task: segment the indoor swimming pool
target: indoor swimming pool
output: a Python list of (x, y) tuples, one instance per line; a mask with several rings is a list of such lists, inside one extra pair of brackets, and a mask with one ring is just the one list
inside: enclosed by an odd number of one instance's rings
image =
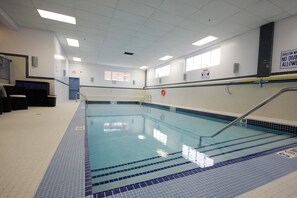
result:
[(90, 164), (90, 171), (92, 187), (92, 193), (97, 196), (107, 196), (161, 183), (171, 180), (177, 180), (182, 177), (203, 172), (230, 164), (232, 164), (255, 157), (287, 148), (297, 143), (297, 137), (293, 134), (270, 129), (247, 125), (246, 123), (241, 123), (217, 134), (218, 131), (231, 121), (179, 111), (174, 108), (163, 109), (144, 105), (134, 104), (90, 104), (87, 109), (87, 134)]

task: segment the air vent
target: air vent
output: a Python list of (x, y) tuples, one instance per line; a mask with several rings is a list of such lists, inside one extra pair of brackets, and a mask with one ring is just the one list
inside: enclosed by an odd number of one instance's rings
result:
[(130, 52), (124, 52), (125, 55), (130, 55), (131, 56), (135, 54), (131, 52)]

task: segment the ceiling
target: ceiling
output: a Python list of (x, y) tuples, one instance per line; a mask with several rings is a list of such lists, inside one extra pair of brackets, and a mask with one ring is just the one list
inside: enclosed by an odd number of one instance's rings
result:
[[(55, 32), (70, 61), (74, 57), (82, 57), (82, 63), (98, 64), (137, 68), (144, 65), (151, 67), (165, 63), (158, 58), (167, 55), (177, 58), (201, 49), (201, 47), (193, 46), (192, 43), (209, 35), (217, 36), (219, 39), (209, 45), (222, 41), (256, 28), (269, 22), (276, 21), (297, 14), (297, 0), (291, 0), (0, 0), (0, 6), (13, 20), (18, 26), (51, 31)], [(76, 25), (69, 24), (41, 18), (37, 12), (36, 8), (76, 17)], [(67, 46), (66, 38), (78, 39), (80, 43), (80, 48)], [(123, 55), (125, 51), (134, 52), (133, 56)]]

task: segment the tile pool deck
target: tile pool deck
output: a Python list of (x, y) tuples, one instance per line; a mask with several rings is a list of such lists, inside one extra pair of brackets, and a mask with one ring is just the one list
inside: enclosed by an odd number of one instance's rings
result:
[[(0, 155), (1, 159), (0, 170), (0, 197), (34, 197), (36, 192), (36, 197), (45, 197), (45, 192), (47, 197), (84, 197), (84, 134), (81, 127), (83, 119), (80, 114), (74, 112), (84, 109), (78, 108), (78, 103), (70, 102), (53, 108), (41, 108), (35, 107), (25, 111), (17, 111), (10, 113), (4, 114), (0, 116)], [(232, 197), (236, 196), (243, 197), (297, 197), (297, 190), (295, 189), (297, 182), (297, 158), (291, 160), (283, 158), (275, 154), (270, 154), (264, 156), (195, 174), (177, 179), (114, 195), (113, 197)], [(277, 178), (280, 178), (270, 183), (267, 182)], [(76, 182), (77, 177), (80, 181)]]

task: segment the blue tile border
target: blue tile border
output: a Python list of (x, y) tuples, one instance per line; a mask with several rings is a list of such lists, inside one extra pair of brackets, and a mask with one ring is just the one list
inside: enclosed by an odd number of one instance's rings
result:
[(91, 174), (90, 157), (89, 151), (88, 136), (88, 131), (86, 111), (87, 105), (85, 101), (85, 195), (86, 197), (92, 195), (92, 178)]
[(151, 185), (161, 183), (172, 180), (191, 175), (218, 168), (228, 165), (234, 164), (263, 156), (274, 153), (281, 150), (290, 148), (295, 147), (297, 146), (297, 143), (293, 143), (288, 145), (275, 148), (270, 150), (264, 151), (238, 158), (233, 159), (218, 163), (213, 166), (204, 168), (196, 168), (189, 170), (157, 178), (132, 184), (109, 190), (100, 192), (93, 194), (94, 197), (105, 197), (121, 193), (126, 191), (130, 191), (139, 188), (144, 188)]
[[(134, 177), (160, 171), (171, 168), (184, 165), (191, 163), (190, 161), (186, 161), (178, 164), (174, 164), (170, 165), (160, 168), (154, 169), (147, 171), (135, 174), (125, 176), (118, 178), (113, 179), (94, 183), (93, 182), (92, 186), (97, 186), (122, 180), (128, 179)], [(291, 136), (293, 137), (288, 137), (263, 143), (256, 145), (246, 147), (226, 152), (222, 152), (218, 154), (208, 156), (211, 157), (215, 157), (240, 151), (241, 151), (252, 148), (278, 142), (296, 137), (297, 136)], [(161, 161), (150, 164), (143, 165), (138, 167), (135, 167), (123, 170), (107, 173), (100, 175), (94, 176), (91, 178), (98, 178), (100, 177), (118, 173), (145, 167), (152, 165), (163, 163), (165, 162), (184, 158), (181, 156), (178, 157)], [(225, 146), (220, 147), (203, 151), (203, 152), (207, 152), (228, 147), (238, 145), (243, 143), (236, 143), (236, 144)], [(255, 141), (257, 140), (253, 140), (251, 141), (247, 141), (250, 142)]]

